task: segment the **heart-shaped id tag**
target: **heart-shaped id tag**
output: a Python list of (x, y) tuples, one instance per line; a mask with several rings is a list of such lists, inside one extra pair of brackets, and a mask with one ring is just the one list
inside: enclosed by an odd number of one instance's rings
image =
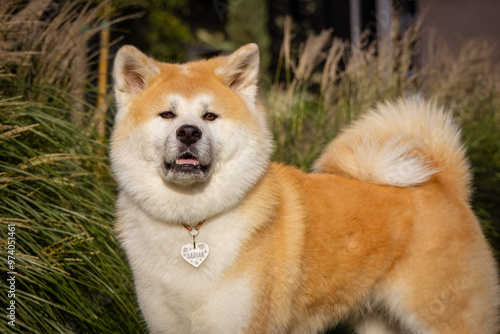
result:
[(182, 257), (189, 263), (197, 268), (205, 260), (209, 253), (209, 248), (207, 244), (203, 243), (196, 243), (196, 245), (191, 244), (187, 244), (182, 247), (181, 252)]

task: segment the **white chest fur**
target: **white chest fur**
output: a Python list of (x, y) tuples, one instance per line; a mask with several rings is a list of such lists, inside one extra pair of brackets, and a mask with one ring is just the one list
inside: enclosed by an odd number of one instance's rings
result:
[(195, 241), (210, 245), (210, 256), (198, 267), (194, 267), (183, 259), (180, 253), (181, 247), (193, 240), (188, 231), (181, 226), (162, 223), (152, 219), (124, 197), (120, 196), (119, 205), (121, 216), (122, 231), (120, 235), (132, 268), (140, 307), (152, 333), (207, 333), (240, 332), (250, 318), (252, 293), (249, 283), (251, 278), (240, 277), (228, 279), (223, 276), (228, 267), (234, 263), (243, 241), (247, 238), (248, 232), (244, 230), (245, 223), (235, 210), (205, 223)]

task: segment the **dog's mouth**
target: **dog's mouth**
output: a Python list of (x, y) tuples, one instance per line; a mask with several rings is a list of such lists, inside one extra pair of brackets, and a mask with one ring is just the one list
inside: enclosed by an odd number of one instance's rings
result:
[(171, 171), (175, 173), (200, 173), (206, 174), (210, 169), (210, 164), (205, 164), (201, 163), (197, 156), (193, 155), (192, 153), (186, 152), (181, 155), (174, 160), (169, 162), (166, 160), (164, 164), (167, 171)]

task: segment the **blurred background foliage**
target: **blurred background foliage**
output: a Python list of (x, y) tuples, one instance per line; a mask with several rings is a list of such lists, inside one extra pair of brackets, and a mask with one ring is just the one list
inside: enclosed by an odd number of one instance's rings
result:
[[(145, 326), (137, 309), (130, 270), (113, 231), (115, 184), (109, 168), (107, 135), (112, 124), (114, 109), (107, 82), (104, 91), (97, 88), (99, 70), (106, 67), (98, 60), (105, 48), (110, 54), (103, 59), (107, 64), (122, 44), (133, 44), (159, 60), (179, 62), (231, 51), (248, 42), (258, 42), (262, 58), (263, 98), (269, 108), (269, 119), (276, 142), (274, 159), (308, 169), (326, 144), (344, 125), (381, 101), (414, 96), (433, 99), (450, 109), (461, 124), (474, 174), (473, 207), (497, 256), (500, 250), (500, 94), (496, 51), (491, 44), (473, 40), (463, 44), (458, 54), (422, 42), (420, 22), (414, 22), (391, 37), (391, 51), (381, 58), (372, 28), (368, 27), (358, 46), (351, 43), (342, 27), (331, 30), (324, 12), (332, 1), (262, 0), (250, 1), (152, 0), (81, 1), (49, 0), (4, 0), (0, 8), (0, 208), (1, 249), (6, 249), (7, 224), (15, 224), (17, 236), (16, 265), (17, 272), (16, 328), (8, 326), (5, 312), (0, 315), (0, 333), (145, 333)], [(2, 286), (0, 293), (2, 306), (8, 302), (5, 286), (6, 252), (1, 252)], [(110, 44), (102, 44), (102, 35), (109, 28), (111, 32)], [(424, 50), (430, 60), (423, 64), (417, 60)], [(350, 332), (339, 327), (330, 333)], [(104, 110), (98, 103), (99, 97), (106, 102)], [(347, 2), (337, 2), (341, 8)], [(100, 125), (103, 114), (105, 123)]]

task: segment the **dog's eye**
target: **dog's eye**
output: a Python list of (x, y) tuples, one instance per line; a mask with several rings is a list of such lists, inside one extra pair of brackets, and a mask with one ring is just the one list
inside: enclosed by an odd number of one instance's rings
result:
[(172, 119), (176, 117), (176, 115), (171, 111), (164, 111), (159, 114), (160, 117), (166, 119)]
[(208, 112), (203, 115), (203, 119), (209, 121), (213, 121), (219, 117), (217, 115), (213, 113)]

